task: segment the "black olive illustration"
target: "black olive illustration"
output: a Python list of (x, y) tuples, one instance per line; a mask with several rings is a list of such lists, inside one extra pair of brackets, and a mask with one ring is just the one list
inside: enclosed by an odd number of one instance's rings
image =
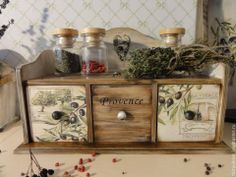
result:
[(77, 122), (77, 117), (76, 116), (72, 116), (72, 118), (71, 116), (69, 120), (71, 124), (73, 124)]
[(85, 115), (85, 110), (84, 109), (80, 109), (79, 112), (80, 115), (83, 116)]
[(76, 108), (80, 107), (78, 106), (80, 105), (76, 102), (71, 102), (71, 107)]
[(169, 98), (166, 103), (168, 108), (169, 107), (174, 103), (174, 102), (172, 98)]
[(175, 93), (175, 99), (177, 100), (181, 98), (182, 96), (182, 92), (178, 91), (179, 92)]
[(64, 134), (60, 134), (60, 138), (63, 140), (66, 140), (67, 138), (68, 137)]
[(159, 103), (164, 104), (165, 102), (165, 98), (161, 96), (159, 98)]
[(65, 113), (61, 111), (54, 111), (52, 114), (52, 118), (55, 120), (60, 120), (62, 117), (63, 115), (64, 117)]
[(196, 113), (190, 110), (186, 111), (185, 110), (184, 115), (185, 119), (189, 120), (193, 120), (196, 114)]

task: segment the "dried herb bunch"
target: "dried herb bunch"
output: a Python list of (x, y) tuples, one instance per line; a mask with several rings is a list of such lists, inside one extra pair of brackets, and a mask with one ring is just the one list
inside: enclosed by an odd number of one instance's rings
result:
[(179, 71), (189, 73), (196, 73), (200, 72), (205, 68), (211, 64), (218, 63), (223, 63), (227, 64), (232, 68), (236, 68), (236, 62), (233, 53), (229, 52), (222, 52), (222, 50), (229, 49), (225, 46), (220, 46), (210, 47), (205, 45), (197, 44), (183, 46), (175, 50), (175, 51), (169, 48), (149, 48), (137, 49), (131, 52), (129, 57), (127, 61), (128, 61), (128, 68), (124, 70), (124, 74), (125, 78), (130, 79), (143, 79), (147, 78), (151, 79), (176, 74), (176, 71)]
[(175, 51), (170, 48), (161, 48), (157, 47), (159, 48), (149, 48), (137, 49), (130, 52), (130, 57), (127, 59), (128, 63), (128, 68), (123, 72), (125, 77), (125, 78), (129, 79), (144, 78), (156, 78), (159, 76), (164, 75), (169, 72), (168, 66), (171, 59), (175, 56)]
[(177, 50), (176, 49), (176, 54), (174, 58), (171, 59), (169, 67), (171, 73), (174, 71), (182, 71), (190, 73), (193, 72), (200, 72), (205, 68), (211, 64), (219, 63), (223, 63), (227, 64), (232, 68), (236, 67), (236, 62), (233, 55), (229, 52), (222, 52), (222, 50), (226, 50), (226, 48), (229, 50), (228, 48), (224, 46), (220, 46), (210, 47), (205, 45), (197, 44), (192, 44), (194, 45), (189, 45), (181, 47)]

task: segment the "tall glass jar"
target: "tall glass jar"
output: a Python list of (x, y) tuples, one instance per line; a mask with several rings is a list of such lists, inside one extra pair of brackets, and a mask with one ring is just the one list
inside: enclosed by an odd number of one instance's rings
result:
[(160, 34), (162, 41), (161, 46), (164, 47), (173, 47), (173, 48), (181, 46), (182, 42), (182, 38), (185, 33), (185, 28), (164, 28), (160, 30)]
[(55, 38), (56, 44), (53, 50), (54, 50), (55, 58), (55, 63), (56, 75), (67, 74), (74, 73), (78, 73), (81, 71), (81, 67), (80, 60), (79, 51), (74, 48), (74, 43), (75, 43), (78, 36), (78, 32), (76, 29), (68, 28), (58, 28), (60, 29), (56, 29), (53, 34), (54, 38)]
[(106, 45), (105, 44), (103, 40), (103, 38), (105, 35), (105, 29), (101, 28), (86, 28), (82, 30), (80, 34), (83, 39), (83, 45), (81, 48), (80, 52), (82, 59), (82, 74), (93, 74), (104, 73), (108, 71), (107, 51)]

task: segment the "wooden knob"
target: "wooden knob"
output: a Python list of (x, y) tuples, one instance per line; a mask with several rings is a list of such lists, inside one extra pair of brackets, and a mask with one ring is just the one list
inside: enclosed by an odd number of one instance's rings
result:
[(125, 120), (127, 117), (127, 115), (125, 111), (119, 111), (117, 115), (117, 119), (121, 120)]

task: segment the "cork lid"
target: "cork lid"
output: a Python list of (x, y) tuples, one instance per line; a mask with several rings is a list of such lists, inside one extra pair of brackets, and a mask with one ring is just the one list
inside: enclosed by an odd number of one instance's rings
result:
[(54, 36), (58, 35), (63, 36), (78, 36), (78, 30), (71, 28), (57, 28), (59, 29), (55, 29), (53, 33)]
[(185, 34), (185, 28), (179, 27), (175, 27), (177, 28), (164, 28), (160, 29), (160, 35), (169, 34)]
[(103, 28), (85, 28), (83, 29), (82, 29), (80, 33), (82, 36), (88, 34), (100, 34), (105, 35), (105, 29)]

